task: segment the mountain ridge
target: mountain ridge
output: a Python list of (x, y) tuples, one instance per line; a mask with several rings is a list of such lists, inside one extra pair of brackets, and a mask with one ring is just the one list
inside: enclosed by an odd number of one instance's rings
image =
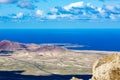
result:
[(2, 40), (0, 43), (0, 51), (3, 52), (11, 51), (18, 52), (23, 51), (31, 53), (32, 52), (36, 52), (40, 54), (41, 52), (42, 55), (47, 54), (56, 55), (56, 56), (60, 54), (61, 53), (65, 53), (69, 50), (66, 48), (54, 45), (47, 45), (49, 44), (43, 45), (34, 44), (32, 43), (33, 44), (29, 43), (31, 44), (26, 44), (12, 41), (6, 40)]

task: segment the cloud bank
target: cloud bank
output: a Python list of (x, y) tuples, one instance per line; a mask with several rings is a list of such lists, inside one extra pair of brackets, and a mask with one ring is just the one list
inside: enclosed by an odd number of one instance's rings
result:
[(89, 3), (84, 3), (84, 1), (75, 2), (64, 6), (57, 6), (52, 8), (47, 12), (45, 14), (44, 10), (36, 9), (35, 10), (36, 6), (32, 4), (35, 2), (37, 2), (37, 0), (0, 0), (0, 3), (17, 3), (18, 7), (23, 8), (30, 9), (28, 10), (33, 10), (30, 14), (22, 12), (17, 13), (13, 15), (14, 14), (7, 16), (0, 16), (0, 21), (15, 21), (19, 20), (24, 21), (39, 20), (37, 21), (52, 20), (77, 20), (90, 21), (94, 20), (95, 21), (100, 21), (109, 20), (116, 21), (120, 20), (120, 4), (116, 5), (112, 6), (114, 5), (104, 5), (101, 7), (94, 6), (93, 4)]
[(84, 4), (83, 0), (82, 2), (78, 2), (72, 3), (68, 5), (61, 7), (56, 7), (51, 10), (48, 14), (49, 15), (53, 16), (53, 15), (57, 17), (55, 18), (61, 18), (76, 19), (82, 20), (86, 19), (84, 20), (88, 20), (103, 19), (101, 20), (105, 19), (109, 19), (112, 20), (119, 19), (120, 17), (120, 5), (115, 6), (105, 5), (102, 7), (97, 7), (93, 5), (90, 3)]

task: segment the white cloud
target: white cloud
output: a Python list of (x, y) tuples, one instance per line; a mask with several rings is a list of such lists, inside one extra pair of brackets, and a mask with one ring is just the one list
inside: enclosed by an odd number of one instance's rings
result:
[(108, 6), (105, 6), (106, 9), (112, 11), (114, 11), (114, 6), (106, 5)]
[(12, 17), (14, 18), (22, 18), (23, 17), (23, 13), (21, 12), (20, 13), (16, 14), (17, 15)]
[(57, 15), (47, 15), (47, 17), (46, 15), (47, 19), (56, 19), (57, 17)]
[(90, 3), (87, 3), (86, 6), (93, 8), (95, 7)]
[(74, 7), (83, 7), (83, 1), (79, 2), (72, 3), (69, 5), (62, 7), (66, 10), (69, 10)]
[(67, 17), (71, 17), (71, 14), (60, 14), (59, 17), (63, 18)]
[(59, 9), (53, 8), (49, 10), (51, 11), (50, 12), (56, 13), (58, 10)]
[(43, 11), (41, 10), (37, 10), (36, 13), (37, 16), (41, 17), (43, 15)]
[(37, 7), (33, 5), (31, 1), (32, 0), (24, 0), (22, 1), (18, 1), (17, 3), (18, 7), (23, 8), (31, 9), (35, 9)]
[(105, 10), (100, 7), (98, 8), (97, 9), (101, 15), (105, 15)]
[(111, 14), (110, 17), (110, 19), (115, 20), (116, 19), (115, 15)]

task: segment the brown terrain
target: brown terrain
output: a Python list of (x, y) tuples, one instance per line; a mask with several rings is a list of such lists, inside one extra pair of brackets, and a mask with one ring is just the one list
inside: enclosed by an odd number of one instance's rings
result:
[(97, 60), (98, 58), (112, 52), (98, 51), (92, 51), (74, 50), (70, 50), (64, 47), (57, 46), (48, 44), (44, 45), (30, 44), (25, 44), (16, 42), (12, 42), (7, 40), (4, 40), (0, 42), (0, 70), (11, 71), (18, 70), (22, 70), (26, 71), (22, 74), (40, 75), (57, 74), (91, 74), (92, 72), (92, 68), (93, 62)]

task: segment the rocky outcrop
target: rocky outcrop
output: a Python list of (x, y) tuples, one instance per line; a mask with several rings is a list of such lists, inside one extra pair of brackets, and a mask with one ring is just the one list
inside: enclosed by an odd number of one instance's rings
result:
[(93, 75), (92, 80), (120, 80), (120, 54), (110, 54), (112, 55), (108, 55), (96, 61), (93, 67)]

